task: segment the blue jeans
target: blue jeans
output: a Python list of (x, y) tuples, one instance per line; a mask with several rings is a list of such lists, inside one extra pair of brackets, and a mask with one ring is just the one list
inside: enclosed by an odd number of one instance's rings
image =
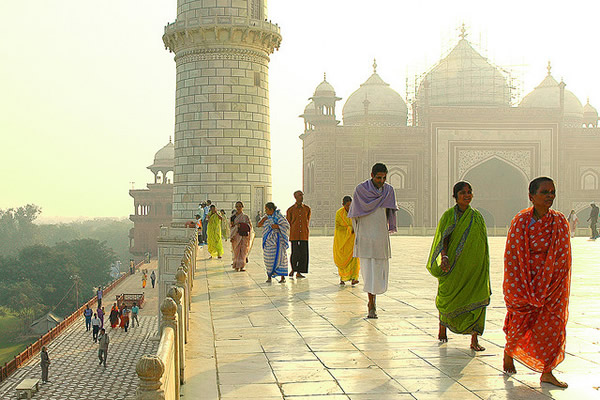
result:
[(86, 331), (89, 331), (91, 326), (91, 316), (85, 316)]

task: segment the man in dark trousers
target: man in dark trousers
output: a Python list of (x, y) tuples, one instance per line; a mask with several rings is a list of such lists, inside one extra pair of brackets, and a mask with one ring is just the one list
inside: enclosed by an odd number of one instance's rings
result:
[(47, 352), (46, 346), (42, 346), (41, 353), (40, 352), (41, 360), (42, 378), (42, 382), (44, 383), (48, 382), (48, 373), (50, 362), (49, 356)]
[(591, 239), (596, 239), (599, 237), (597, 229), (597, 223), (599, 215), (599, 210), (598, 205), (597, 207), (593, 201), (590, 205), (591, 206), (591, 210), (590, 215), (587, 221), (590, 221), (591, 234)]
[(103, 364), (105, 368), (106, 366), (106, 362), (107, 356), (108, 346), (110, 342), (109, 337), (105, 330), (106, 329), (101, 329), (100, 334), (98, 338), (99, 347), (98, 352), (98, 356), (100, 361), (99, 365)]
[(308, 244), (309, 234), (309, 225), (311, 214), (311, 208), (303, 203), (303, 192), (299, 190), (294, 193), (296, 203), (287, 210), (286, 217), (290, 225), (290, 232), (289, 239), (292, 245), (291, 258), (290, 256), (291, 271), (288, 276), (293, 277), (296, 272), (296, 278), (304, 278), (303, 273), (308, 273), (309, 255), (309, 248)]

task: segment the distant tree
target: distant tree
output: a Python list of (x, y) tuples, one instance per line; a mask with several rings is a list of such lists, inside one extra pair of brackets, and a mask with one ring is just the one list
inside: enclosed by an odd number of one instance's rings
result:
[(45, 305), (40, 293), (40, 289), (34, 285), (32, 285), (30, 281), (24, 281), (10, 284), (5, 282), (0, 283), (0, 304), (16, 313), (20, 313), (24, 310), (32, 310), (37, 316), (47, 311), (49, 307)]
[(105, 242), (101, 242), (93, 239), (81, 239), (68, 242), (59, 243), (55, 246), (56, 250), (68, 254), (73, 257), (73, 263), (74, 269), (81, 279), (81, 283), (80, 292), (85, 299), (92, 297), (95, 288), (100, 285), (104, 285), (110, 282), (110, 264), (117, 260), (113, 250), (108, 247)]
[(23, 247), (41, 242), (41, 238), (38, 226), (34, 222), (41, 213), (41, 208), (33, 204), (26, 204), (28, 205), (16, 208), (11, 208), (4, 210), (0, 209), (0, 255), (7, 255), (14, 254)]

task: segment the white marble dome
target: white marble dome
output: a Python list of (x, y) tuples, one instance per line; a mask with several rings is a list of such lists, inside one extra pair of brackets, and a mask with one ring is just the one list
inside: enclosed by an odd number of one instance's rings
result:
[(335, 97), (335, 91), (333, 87), (330, 83), (326, 81), (326, 77), (324, 77), (324, 79), (315, 89), (313, 97)]
[(308, 103), (304, 110), (303, 116), (315, 115), (317, 114), (316, 107), (314, 101), (310, 101), (310, 103)]
[(174, 146), (170, 139), (169, 143), (162, 148), (155, 154), (154, 161), (154, 166), (173, 166), (174, 162)]
[(400, 125), (405, 126), (407, 121), (407, 106), (401, 95), (388, 86), (390, 85), (385, 83), (375, 70), (373, 74), (360, 86), (360, 88), (350, 95), (343, 107), (342, 112), (344, 125), (357, 125), (362, 123), (388, 125)]
[(510, 90), (504, 73), (476, 51), (463, 36), (457, 44), (446, 57), (439, 61), (426, 75), (420, 83), (417, 94), (417, 101), (422, 105), (451, 107), (456, 106), (491, 107), (510, 107), (511, 95)]
[[(537, 108), (556, 109), (560, 108), (560, 88), (559, 83), (552, 76), (549, 70), (548, 74), (540, 84), (531, 92), (524, 97), (518, 107), (531, 108)], [(579, 120), (583, 118), (584, 108), (578, 99), (571, 91), (564, 89), (564, 118)]]

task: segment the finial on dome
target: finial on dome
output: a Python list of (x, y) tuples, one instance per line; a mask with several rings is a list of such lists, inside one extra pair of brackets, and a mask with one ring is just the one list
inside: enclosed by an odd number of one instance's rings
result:
[(324, 72), (324, 81), (326, 81), (326, 72)]
[(376, 72), (377, 67), (376, 58), (374, 58), (373, 66), (373, 70), (375, 74), (377, 71)]
[(547, 66), (547, 75), (549, 76), (551, 75), (551, 71), (552, 65), (551, 67), (551, 62), (549, 59)]
[(169, 143), (173, 142), (172, 141), (172, 137), (170, 135), (169, 137)]
[(465, 39), (468, 34), (467, 33), (466, 26), (464, 22), (463, 22), (460, 28), (460, 32), (459, 36), (461, 39)]
[(589, 102), (589, 97), (587, 97), (587, 104), (591, 104)]

